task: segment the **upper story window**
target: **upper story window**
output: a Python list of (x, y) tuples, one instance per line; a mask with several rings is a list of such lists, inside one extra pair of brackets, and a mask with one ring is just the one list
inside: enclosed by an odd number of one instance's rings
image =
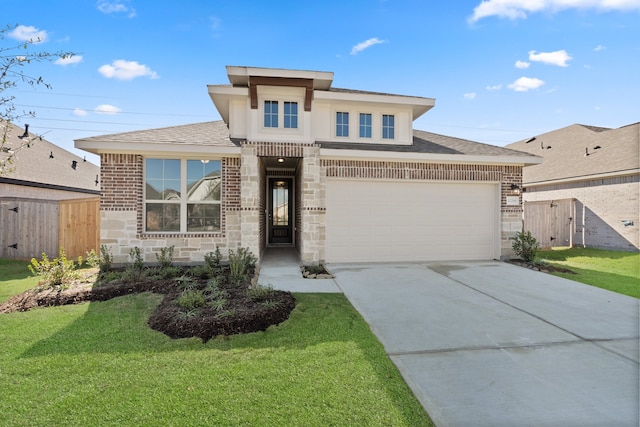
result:
[(284, 101), (284, 128), (298, 128), (298, 102), (290, 102)]
[(372, 138), (372, 114), (368, 113), (360, 113), (359, 134), (360, 138)]
[(221, 162), (217, 160), (203, 160), (159, 159), (147, 158), (145, 162), (145, 232), (219, 232), (221, 219)]
[(390, 115), (384, 114), (382, 117), (382, 139), (394, 139), (394, 130), (395, 124), (394, 115)]
[(269, 127), (278, 128), (278, 101), (274, 101), (266, 100), (264, 103), (264, 127)]
[(336, 112), (336, 136), (341, 137), (349, 137), (349, 112)]

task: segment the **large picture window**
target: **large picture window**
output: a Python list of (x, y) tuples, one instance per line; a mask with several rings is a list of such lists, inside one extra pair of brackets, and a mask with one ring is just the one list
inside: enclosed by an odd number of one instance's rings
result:
[(145, 231), (150, 232), (220, 232), (221, 205), (221, 162), (217, 160), (195, 160), (157, 159), (147, 158), (145, 164)]

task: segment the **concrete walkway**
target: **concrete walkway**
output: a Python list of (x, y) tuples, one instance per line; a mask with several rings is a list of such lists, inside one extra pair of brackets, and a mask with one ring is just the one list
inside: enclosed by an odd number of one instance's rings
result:
[(639, 426), (639, 358), (640, 300), (557, 277), (498, 262), (434, 264), (354, 265), (329, 265), (339, 287), (367, 321), (417, 397), (438, 426)]
[(265, 253), (260, 263), (260, 268), (258, 282), (263, 285), (271, 285), (275, 289), (293, 292), (318, 293), (341, 293), (336, 283), (333, 279), (305, 279), (302, 276), (298, 254), (294, 248), (290, 247), (271, 247), (266, 249)]

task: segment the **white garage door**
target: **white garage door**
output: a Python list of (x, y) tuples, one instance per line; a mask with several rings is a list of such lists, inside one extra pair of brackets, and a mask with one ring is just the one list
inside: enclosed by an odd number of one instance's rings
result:
[(327, 204), (326, 221), (326, 262), (352, 262), (356, 261), (375, 262), (398, 261), (474, 260), (494, 259), (498, 257), (498, 184), (410, 182), (370, 182), (351, 180), (328, 180), (326, 191)]

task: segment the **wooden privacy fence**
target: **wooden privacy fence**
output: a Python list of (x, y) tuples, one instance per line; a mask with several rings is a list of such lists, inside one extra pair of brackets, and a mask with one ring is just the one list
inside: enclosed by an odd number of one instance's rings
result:
[(65, 249), (66, 256), (75, 258), (79, 256), (85, 256), (90, 249), (99, 250), (99, 197), (58, 201), (54, 200), (12, 198), (0, 198), (0, 258), (23, 259), (40, 258), (44, 251), (51, 258), (57, 257), (60, 246)]
[(564, 246), (573, 246), (573, 233), (575, 214), (575, 199), (564, 199), (560, 200), (553, 200), (529, 202), (524, 202), (524, 231), (530, 231), (542, 248), (546, 248)]

